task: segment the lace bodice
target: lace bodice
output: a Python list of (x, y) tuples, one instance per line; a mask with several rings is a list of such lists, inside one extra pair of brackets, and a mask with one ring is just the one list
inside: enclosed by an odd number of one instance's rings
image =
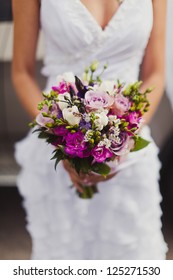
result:
[(80, 0), (41, 0), (41, 25), (45, 36), (46, 48), (46, 54), (42, 71), (43, 74), (49, 77), (54, 77), (58, 74), (67, 71), (72, 71), (79, 76), (90, 62), (97, 58), (102, 64), (108, 63), (109, 67), (105, 73), (105, 78), (114, 79), (118, 78), (126, 82), (134, 82), (138, 77), (139, 69), (152, 26), (152, 0), (146, 0), (142, 1), (136, 0), (124, 0), (104, 30), (99, 25), (91, 14)]

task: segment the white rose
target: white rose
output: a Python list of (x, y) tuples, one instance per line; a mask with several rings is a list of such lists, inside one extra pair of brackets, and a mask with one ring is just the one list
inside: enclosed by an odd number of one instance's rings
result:
[(78, 125), (80, 123), (81, 117), (79, 112), (77, 106), (75, 106), (68, 108), (64, 108), (62, 112), (63, 116), (64, 119), (67, 120), (70, 125)]
[(95, 113), (96, 119), (94, 122), (98, 130), (102, 130), (104, 126), (106, 126), (108, 123), (108, 118), (104, 111), (100, 113), (96, 113), (96, 115)]
[(75, 83), (75, 78), (73, 73), (71, 72), (66, 72), (62, 75), (58, 75), (57, 78), (57, 80), (58, 84), (64, 80), (65, 82), (74, 83)]
[(114, 88), (115, 82), (113, 81), (103, 81), (100, 86), (99, 89), (105, 92), (108, 92), (110, 95), (114, 93)]
[(67, 99), (71, 100), (71, 97), (69, 93), (67, 92), (63, 93), (65, 94), (59, 94), (58, 97), (59, 102), (58, 100), (58, 105), (60, 109), (60, 110), (64, 110), (63, 109), (68, 107), (69, 105), (68, 101), (64, 98), (69, 98)]

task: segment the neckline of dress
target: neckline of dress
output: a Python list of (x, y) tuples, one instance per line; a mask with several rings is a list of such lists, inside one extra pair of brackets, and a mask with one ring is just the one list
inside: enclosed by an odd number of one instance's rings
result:
[(88, 21), (89, 19), (93, 24), (100, 32), (105, 33), (111, 26), (114, 21), (118, 20), (118, 19), (122, 12), (124, 7), (128, 1), (126, 0), (123, 1), (113, 15), (104, 28), (102, 28), (102, 26), (98, 23), (96, 19), (89, 10), (83, 3), (81, 0), (77, 0), (82, 11), (85, 13), (86, 17), (88, 17)]

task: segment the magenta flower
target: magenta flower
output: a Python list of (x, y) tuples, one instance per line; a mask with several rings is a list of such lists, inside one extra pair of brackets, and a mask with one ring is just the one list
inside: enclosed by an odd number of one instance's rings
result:
[(91, 152), (91, 155), (94, 157), (95, 161), (100, 163), (105, 161), (107, 158), (111, 158), (113, 155), (113, 154), (109, 149), (104, 146), (97, 146), (93, 148)]
[(89, 111), (94, 110), (106, 109), (110, 109), (114, 101), (114, 98), (108, 94), (104, 92), (94, 91), (91, 90), (86, 92), (84, 101), (86, 106)]
[(89, 156), (90, 155), (90, 151), (88, 151), (88, 146), (86, 142), (84, 140), (84, 134), (80, 131), (78, 132), (72, 133), (68, 133), (65, 137), (66, 143), (65, 152), (71, 157), (75, 157), (84, 158)]
[(52, 90), (56, 91), (60, 94), (62, 94), (66, 92), (68, 92), (69, 88), (66, 82), (64, 80), (62, 81), (57, 85), (59, 86), (54, 86), (53, 85)]
[(114, 99), (114, 104), (112, 109), (113, 113), (117, 115), (118, 116), (123, 116), (130, 108), (131, 104), (128, 98), (125, 97), (121, 94), (116, 94), (115, 98)]
[(136, 111), (132, 112), (126, 117), (126, 119), (129, 123), (129, 127), (128, 128), (130, 129), (134, 127), (139, 128), (140, 125), (142, 120), (142, 117), (140, 112), (134, 112)]
[[(125, 116), (126, 123), (127, 122), (129, 123), (127, 127), (128, 129), (128, 135), (131, 136), (132, 136), (134, 132), (135, 134), (136, 132), (140, 127), (142, 122), (142, 116), (140, 111), (136, 112), (135, 110), (134, 112), (130, 112), (127, 116)], [(131, 129), (133, 129), (133, 133), (131, 132)]]
[(64, 125), (62, 125), (55, 127), (53, 130), (55, 135), (60, 136), (66, 136), (69, 131), (66, 129)]

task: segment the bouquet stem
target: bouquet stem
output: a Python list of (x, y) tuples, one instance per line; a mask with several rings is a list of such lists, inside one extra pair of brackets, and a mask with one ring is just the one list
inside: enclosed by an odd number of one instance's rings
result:
[(85, 199), (90, 199), (95, 195), (93, 194), (98, 193), (98, 189), (96, 185), (90, 185), (92, 186), (85, 185), (80, 186), (82, 187), (83, 191), (82, 193), (78, 191), (77, 192), (80, 198)]

